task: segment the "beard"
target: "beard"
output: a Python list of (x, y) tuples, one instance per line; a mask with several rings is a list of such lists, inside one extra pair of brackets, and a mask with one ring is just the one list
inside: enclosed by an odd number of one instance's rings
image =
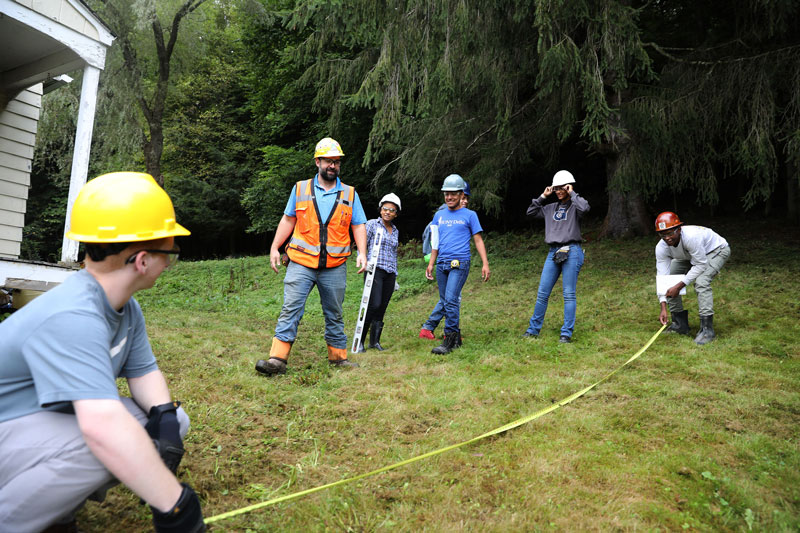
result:
[(339, 174), (338, 170), (334, 167), (329, 167), (324, 171), (320, 170), (319, 175), (321, 179), (327, 182), (335, 182)]

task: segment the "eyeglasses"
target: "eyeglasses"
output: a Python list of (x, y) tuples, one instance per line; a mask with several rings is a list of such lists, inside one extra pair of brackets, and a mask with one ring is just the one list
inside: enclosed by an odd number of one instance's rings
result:
[(139, 250), (130, 256), (125, 262), (126, 265), (134, 263), (138, 254), (142, 252), (153, 253), (157, 253), (164, 254), (168, 256), (168, 261), (166, 269), (173, 267), (178, 261), (181, 248), (177, 247), (173, 250), (151, 249), (145, 249)]
[(341, 160), (336, 160), (325, 158), (320, 158), (320, 161), (323, 163), (334, 166), (340, 166), (342, 162)]
[(563, 186), (555, 186), (551, 189), (555, 192), (559, 191), (563, 191), (567, 189)]
[(390, 213), (396, 213), (397, 211), (397, 209), (389, 207), (384, 207), (386, 206), (382, 207), (381, 206), (381, 210)]
[(660, 238), (664, 239), (667, 238), (671, 237), (677, 234), (677, 233), (680, 229), (679, 225), (678, 227), (673, 228), (670, 230), (659, 231), (658, 233)]

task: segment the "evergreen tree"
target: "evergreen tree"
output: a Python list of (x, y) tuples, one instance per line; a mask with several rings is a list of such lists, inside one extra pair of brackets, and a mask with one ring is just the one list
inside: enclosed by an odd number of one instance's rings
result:
[(784, 163), (796, 164), (797, 114), (797, 4), (778, 0), (720, 5), (712, 2), (635, 2), (622, 0), (538, 0), (497, 3), (462, 0), (431, 2), (412, 0), (396, 2), (304, 0), (296, 6), (290, 25), (311, 33), (294, 55), (307, 68), (302, 80), (316, 88), (316, 106), (331, 110), (332, 121), (345, 114), (345, 109), (366, 108), (374, 112), (363, 165), (376, 165), (378, 178), (385, 171), (423, 191), (432, 189), (445, 173), (456, 171), (469, 176), (475, 186), (477, 204), (497, 214), (508, 196), (509, 177), (527, 174), (533, 162), (548, 166), (560, 144), (578, 142), (605, 158), (609, 200), (603, 235), (618, 236), (652, 231), (645, 201), (665, 192), (694, 191), (699, 204), (715, 204), (720, 178), (741, 175), (746, 184), (740, 201), (745, 209), (774, 192), (777, 173)]
[(762, 202), (768, 203), (781, 179), (786, 185), (787, 214), (792, 212), (792, 193), (800, 182), (796, 167), (800, 156), (800, 83), (800, 3), (777, 1), (735, 2), (722, 5), (710, 2), (678, 2), (647, 4), (642, 16), (642, 32), (649, 37), (646, 45), (659, 73), (659, 84), (644, 88), (625, 110), (631, 128), (634, 148), (619, 173), (619, 186), (643, 190), (651, 196), (665, 190), (673, 192), (690, 191), (699, 205), (718, 205), (721, 191), (736, 190), (737, 209), (749, 209)]
[(468, 175), (474, 186), (476, 204), (497, 214), (502, 210), (509, 169), (521, 169), (531, 161), (531, 150), (553, 154), (552, 147), (543, 142), (552, 124), (546, 123), (551, 116), (540, 114), (533, 85), (537, 66), (536, 37), (530, 26), (531, 2), (520, 1), (511, 6), (501, 3), (409, 0), (402, 2), (302, 2), (295, 8), (290, 26), (314, 30), (295, 54), (296, 59), (308, 67), (301, 81), (316, 88), (315, 110), (329, 109), (332, 123), (356, 108), (370, 110), (371, 123), (362, 165), (375, 172), (374, 184), (398, 181), (424, 194), (437, 191), (443, 176), (455, 172)]
[(249, 221), (239, 199), (254, 176), (259, 159), (251, 111), (248, 104), (247, 62), (241, 40), (241, 18), (248, 15), (237, 6), (218, 4), (210, 16), (202, 20), (201, 35), (206, 54), (193, 60), (191, 72), (184, 73), (176, 82), (165, 114), (163, 171), (166, 186), (175, 203), (177, 218), (193, 232), (183, 247), (190, 255), (202, 257), (235, 254), (252, 247), (244, 238)]

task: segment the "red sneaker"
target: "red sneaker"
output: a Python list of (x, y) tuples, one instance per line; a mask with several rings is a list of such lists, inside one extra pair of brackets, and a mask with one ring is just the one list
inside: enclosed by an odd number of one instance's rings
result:
[(436, 340), (436, 339), (432, 331), (427, 329), (422, 328), (419, 334), (419, 338), (422, 338), (432, 340)]

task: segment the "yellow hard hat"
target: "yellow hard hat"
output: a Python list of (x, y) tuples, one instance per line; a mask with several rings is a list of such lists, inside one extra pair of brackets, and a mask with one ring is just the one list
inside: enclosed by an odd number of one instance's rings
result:
[(149, 174), (134, 172), (116, 172), (102, 175), (86, 183), (79, 192), (71, 212), (70, 229), (66, 237), (76, 241), (90, 243), (102, 243), (135, 242), (169, 237), (190, 235), (189, 231), (176, 222), (174, 209), (171, 199)]
[(330, 137), (326, 137), (319, 141), (316, 146), (314, 157), (317, 158), (324, 157), (328, 158), (333, 157), (338, 157), (345, 156), (338, 142)]

